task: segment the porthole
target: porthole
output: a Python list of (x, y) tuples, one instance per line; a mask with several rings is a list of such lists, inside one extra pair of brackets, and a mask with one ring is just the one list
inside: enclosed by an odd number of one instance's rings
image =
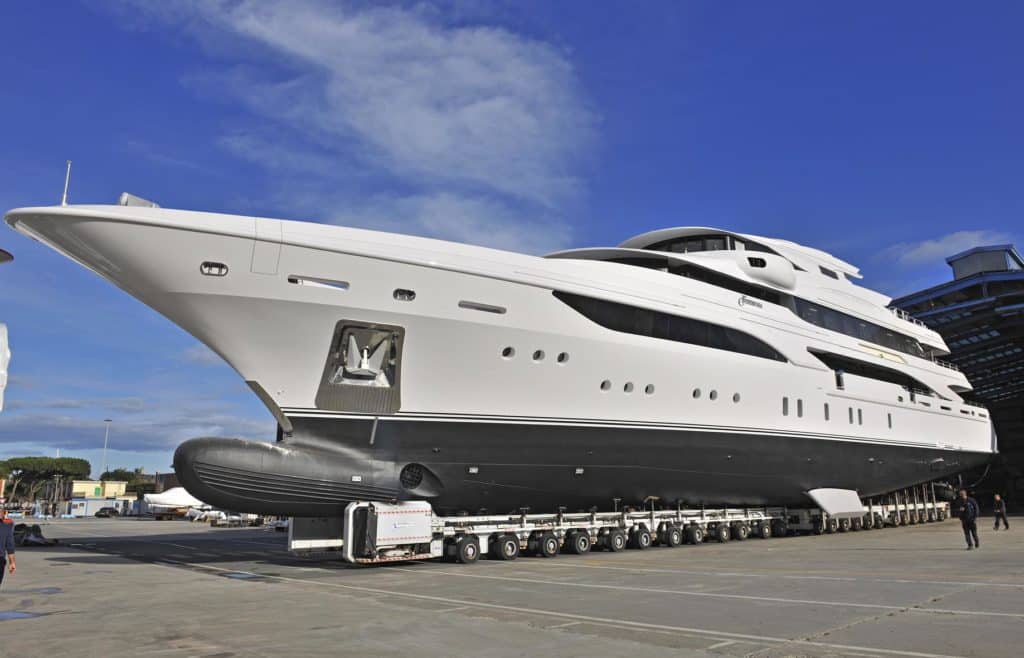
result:
[(557, 357), (557, 362), (561, 364), (568, 362), (569, 358), (569, 354), (566, 352), (560, 352)]
[(741, 397), (739, 393), (735, 393), (732, 397), (732, 401), (735, 403), (739, 403), (741, 399)]
[(545, 354), (543, 350), (536, 350), (532, 355), (533, 361), (537, 362), (541, 361), (545, 358)]
[(634, 385), (632, 382), (628, 382), (624, 385), (623, 389), (625, 393), (631, 393), (634, 389)]
[(612, 384), (610, 380), (604, 380), (600, 385), (600, 389), (603, 391), (607, 391), (610, 390)]
[(415, 291), (407, 289), (402, 289), (400, 288), (393, 291), (393, 296), (395, 300), (400, 301), (413, 301), (416, 297)]
[(716, 390), (712, 390), (709, 394), (709, 398), (713, 401), (716, 400), (718, 395)]
[(504, 359), (510, 359), (514, 357), (515, 353), (515, 348), (508, 346), (503, 349), (501, 354)]
[(647, 384), (644, 390), (645, 394), (650, 395), (654, 394), (655, 388), (653, 384)]
[(698, 388), (693, 390), (692, 395), (693, 398), (696, 399), (700, 398), (701, 394), (701, 390)]

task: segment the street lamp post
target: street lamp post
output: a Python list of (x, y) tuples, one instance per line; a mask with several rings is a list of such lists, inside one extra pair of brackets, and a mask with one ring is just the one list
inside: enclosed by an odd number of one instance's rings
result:
[(103, 474), (107, 471), (107, 450), (109, 435), (110, 424), (113, 420), (108, 418), (103, 420), (106, 425), (102, 461), (102, 468), (100, 476), (102, 478)]

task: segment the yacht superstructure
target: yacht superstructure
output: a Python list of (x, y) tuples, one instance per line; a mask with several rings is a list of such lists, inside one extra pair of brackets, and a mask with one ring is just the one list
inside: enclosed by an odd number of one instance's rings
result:
[(585, 508), (618, 499), (632, 503), (652, 496), (671, 503), (794, 504), (820, 486), (851, 489), (867, 496), (952, 474), (988, 460), (996, 448), (987, 412), (960, 399), (971, 386), (962, 374), (936, 360), (948, 351), (939, 334), (886, 308), (889, 298), (857, 285), (858, 269), (821, 251), (785, 241), (708, 228), (667, 229), (634, 237), (615, 248), (568, 250), (543, 258), (416, 237), (301, 222), (120, 205), (27, 208), (9, 211), (6, 222), (111, 281), (193, 334), (234, 367), (279, 421), (277, 443), (203, 437), (183, 443), (174, 457), (179, 479), (193, 495), (221, 508), (298, 516), (337, 515), (349, 500), (428, 499), (438, 511)]

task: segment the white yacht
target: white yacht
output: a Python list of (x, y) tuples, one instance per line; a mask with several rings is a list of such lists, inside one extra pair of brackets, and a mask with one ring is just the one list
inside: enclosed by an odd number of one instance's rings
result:
[(662, 504), (801, 504), (816, 487), (851, 489), (866, 497), (949, 475), (987, 461), (997, 448), (988, 413), (960, 398), (971, 386), (961, 373), (936, 359), (948, 352), (939, 334), (887, 308), (888, 297), (857, 285), (858, 269), (820, 250), (781, 240), (704, 227), (667, 229), (632, 237), (617, 247), (563, 251), (544, 258), (416, 237), (302, 222), (165, 209), (125, 194), (122, 205), (23, 208), (7, 212), (6, 222), (102, 276), (187, 330), (235, 368), (280, 423), (276, 442), (200, 437), (181, 444), (174, 458), (178, 477), (191, 494), (220, 508), (297, 516), (334, 516), (351, 500), (427, 499), (441, 512), (579, 509), (658, 498)]

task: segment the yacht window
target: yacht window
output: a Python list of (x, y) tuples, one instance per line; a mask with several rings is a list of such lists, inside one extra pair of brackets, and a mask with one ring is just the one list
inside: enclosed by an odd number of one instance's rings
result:
[(709, 251), (726, 250), (727, 246), (725, 237), (713, 237), (706, 240), (705, 250)]
[(830, 278), (835, 279), (839, 279), (837, 272), (823, 266), (819, 266), (819, 269), (822, 274)]
[(862, 409), (858, 408), (857, 413), (858, 424), (861, 425), (863, 424), (863, 418)]
[(924, 357), (924, 350), (916, 339), (903, 335), (881, 326), (800, 298), (793, 298), (797, 315), (809, 323), (905, 353), (920, 357)]
[(803, 417), (803, 403), (802, 399), (798, 399), (797, 402), (797, 416), (799, 417)]
[(789, 401), (788, 397), (782, 397), (782, 414), (787, 417), (789, 413)]
[(909, 375), (898, 370), (885, 367), (832, 353), (810, 350), (808, 351), (824, 364), (835, 371), (836, 382), (837, 388), (843, 389), (845, 373), (900, 385), (912, 391), (916, 391), (931, 395), (931, 391), (925, 384)]
[(830, 413), (829, 404), (825, 402), (824, 407), (824, 418), (826, 421), (830, 420)]
[(593, 322), (608, 329), (616, 331), (744, 354), (751, 356), (785, 362), (786, 358), (771, 346), (757, 338), (744, 332), (697, 319), (684, 317), (559, 291), (554, 291), (554, 296)]
[(747, 260), (751, 267), (760, 268), (765, 268), (767, 264), (765, 258), (753, 257), (748, 257)]

